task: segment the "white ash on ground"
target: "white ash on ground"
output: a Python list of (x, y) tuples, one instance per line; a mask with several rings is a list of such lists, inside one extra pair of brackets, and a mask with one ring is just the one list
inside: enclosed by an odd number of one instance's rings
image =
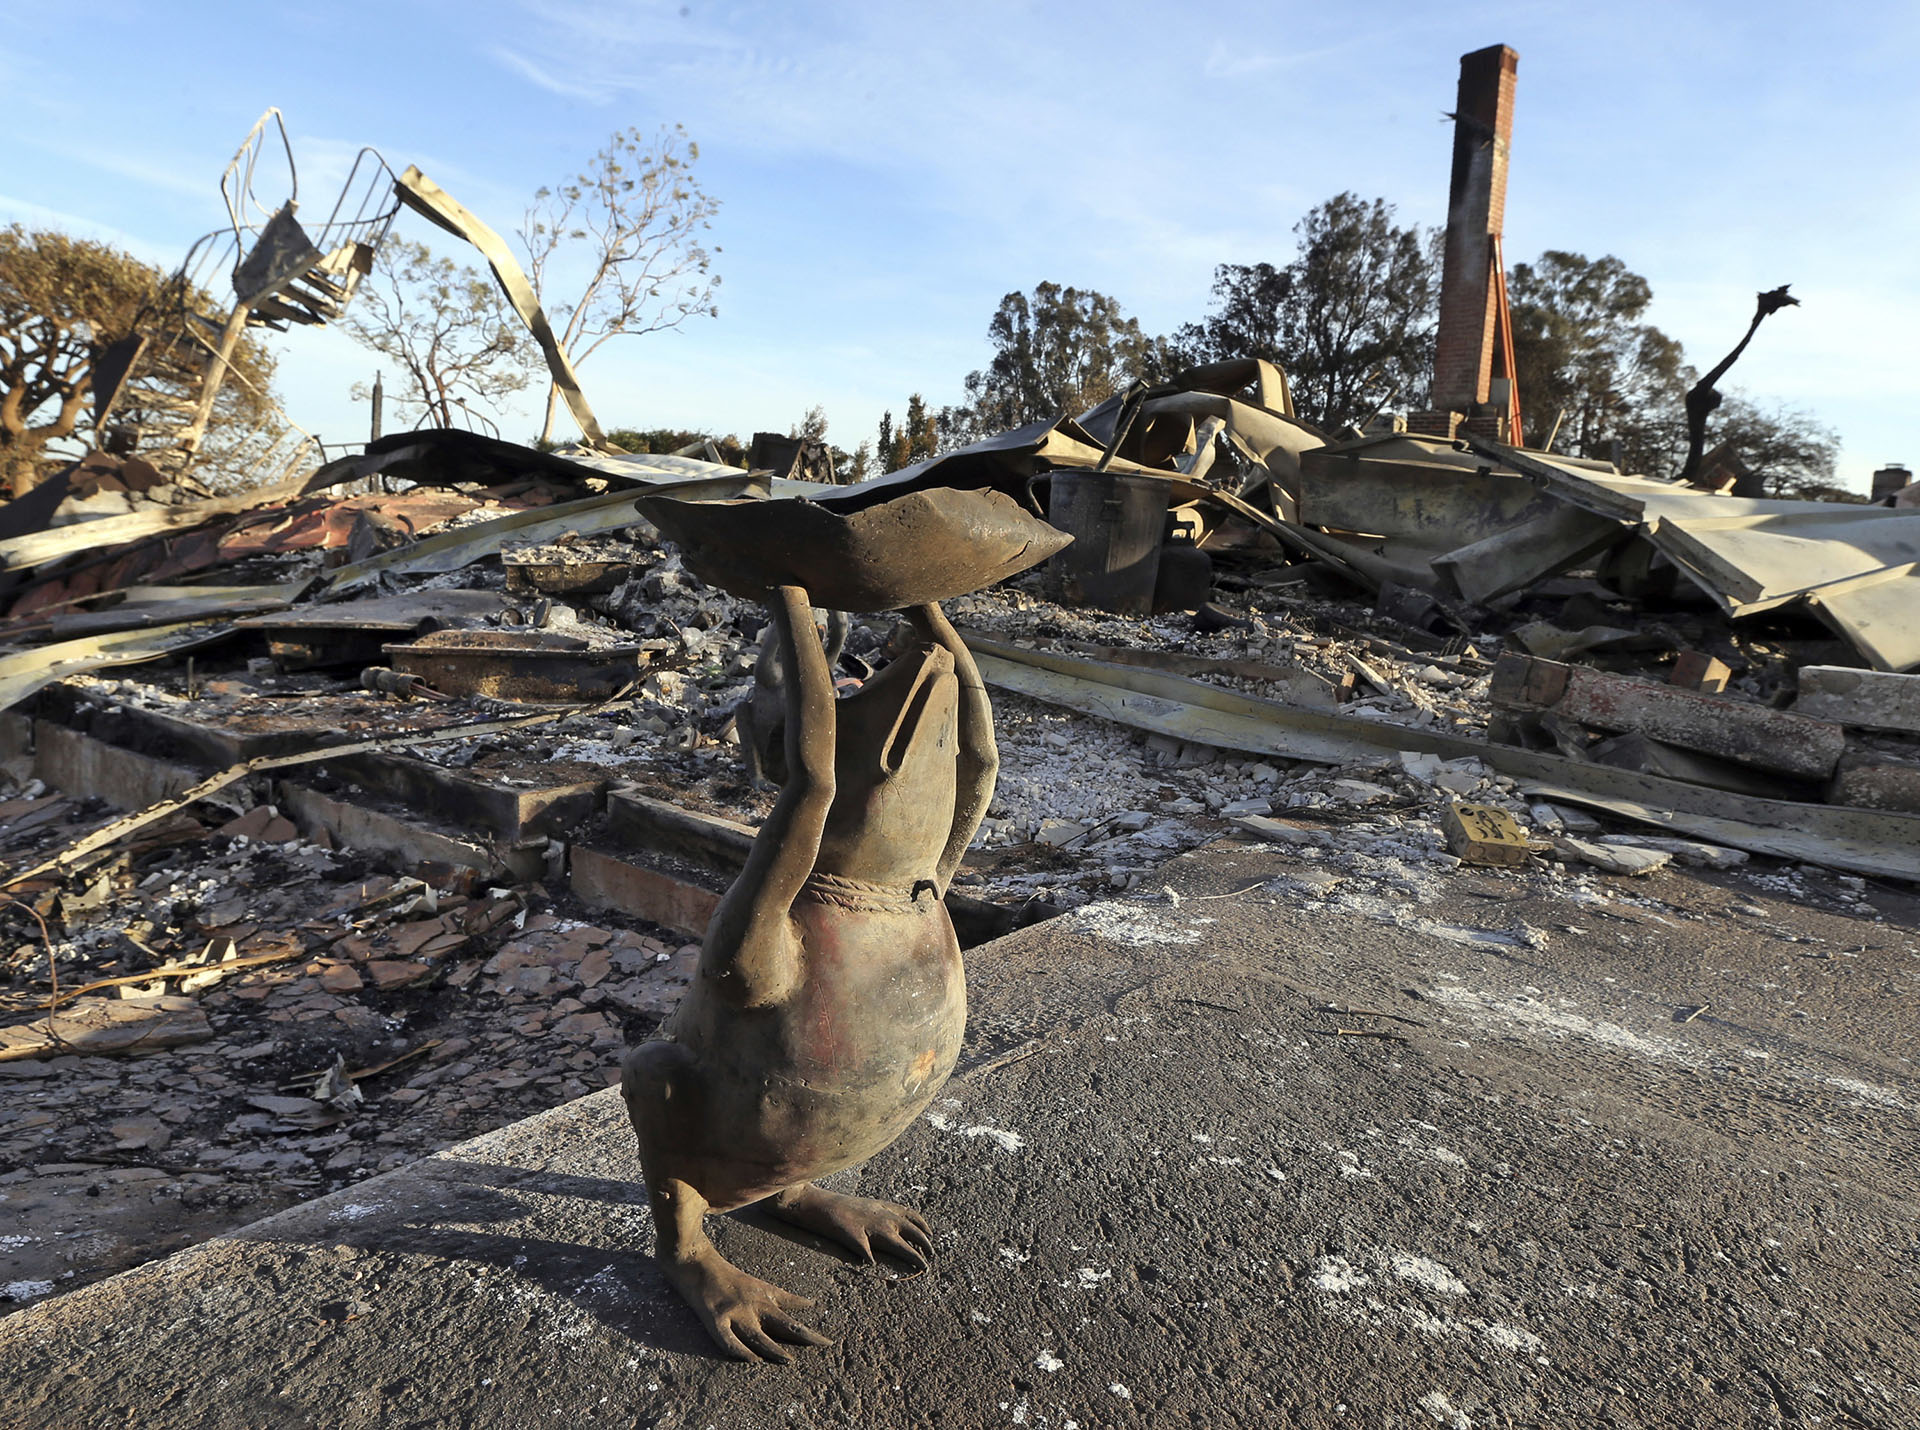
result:
[[(625, 1045), (648, 1036), (692, 973), (693, 945), (635, 920), (592, 914), (536, 886), (490, 888), (451, 871), (415, 886), (352, 852), (217, 830), (249, 800), (236, 786), (230, 804), (158, 825), (47, 898), (52, 963), (27, 920), (16, 916), (0, 1020), (9, 1031), (43, 1021), (55, 969), (62, 988), (124, 976), (88, 999), (186, 998), (204, 1019), (205, 1035), (181, 1047), (0, 1062), (0, 1204), (33, 1228), (0, 1240), (0, 1285), (33, 1300), (605, 1085)], [(1357, 911), (1433, 940), (1536, 953), (1591, 919), (1659, 923), (1702, 915), (1666, 897), (1665, 879), (1603, 875), (1562, 853), (1634, 840), (1575, 810), (1532, 799), (1478, 762), (1404, 753), (1333, 768), (1189, 745), (1000, 691), (993, 694), (1002, 773), (991, 809), (957, 882), (978, 898), (1068, 906), (1163, 897), (1156, 871), (1170, 855), (1219, 839), (1261, 839), (1288, 849), (1290, 871), (1235, 896)], [(634, 572), (607, 596), (552, 600), (546, 629), (601, 644), (639, 643), (650, 664), (628, 710), (578, 711), (526, 732), (413, 746), (407, 753), (519, 789), (576, 780), (624, 781), (689, 808), (757, 823), (775, 796), (750, 782), (731, 726), (735, 706), (749, 695), (767, 611), (698, 583), (667, 544), (643, 532), (516, 548), (512, 558), (628, 561)], [(1400, 725), (1476, 734), (1485, 724), (1485, 676), (1497, 642), (1396, 635), (1363, 604), (1307, 598), (1299, 581), (1223, 583), (1216, 614), (1132, 618), (1060, 606), (1031, 577), (947, 604), (955, 624), (1043, 646), (1080, 642), (1303, 670), (1330, 683), (1355, 678), (1350, 712)], [(519, 711), (494, 702), (406, 703), (360, 690), (357, 671), (281, 674), (264, 657), (67, 680), (85, 708), (134, 707), (212, 727), (366, 738)], [(0, 862), (23, 869), (111, 816), (105, 808), (18, 781), (0, 788)], [(1489, 805), (1513, 815), (1542, 856), (1520, 871), (1462, 868), (1440, 829), (1451, 801)], [(1715, 872), (1730, 885), (1875, 917), (1866, 880), (1762, 861)], [(882, 663), (896, 616), (856, 617), (839, 672), (858, 679)], [(380, 590), (501, 589), (501, 567), (485, 564), (425, 579), (383, 580)], [(1560, 927), (1536, 927), (1502, 912), (1504, 902), (1545, 891), (1580, 911)], [(1438, 921), (1428, 909), (1451, 880), (1487, 899), (1483, 921)], [(1270, 679), (1215, 670), (1191, 677), (1260, 697), (1280, 694)], [(279, 955), (255, 966), (222, 970), (227, 957)], [(154, 969), (182, 962), (193, 970), (155, 979)], [(317, 558), (279, 558), (282, 571)]]
[[(1361, 668), (1360, 693), (1342, 708), (1349, 713), (1418, 728), (1433, 726), (1464, 735), (1482, 735), (1486, 721), (1486, 678), (1497, 641), (1489, 639), (1485, 656), (1470, 641), (1453, 640), (1454, 650), (1416, 651), (1395, 640), (1367, 634), (1358, 623), (1371, 623), (1370, 612), (1358, 604), (1279, 597), (1259, 589), (1219, 593), (1213, 609), (1239, 623), (1215, 629), (1215, 622), (1187, 612), (1138, 618), (1063, 605), (1043, 595), (1044, 579), (1032, 574), (998, 588), (946, 603), (955, 624), (1044, 648), (1074, 642), (1300, 669), (1335, 685)], [(1273, 698), (1279, 693), (1270, 681), (1222, 672), (1195, 672), (1189, 677), (1258, 697)]]

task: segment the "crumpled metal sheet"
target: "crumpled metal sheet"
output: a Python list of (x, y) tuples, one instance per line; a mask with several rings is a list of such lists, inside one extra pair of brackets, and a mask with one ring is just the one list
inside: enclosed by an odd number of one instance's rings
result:
[(1299, 518), (1308, 524), (1340, 532), (1391, 538), (1408, 552), (1436, 554), (1495, 536), (1564, 509), (1564, 500), (1542, 490), (1502, 462), (1492, 462), (1453, 440), (1410, 434), (1381, 434), (1328, 446), (1304, 458)]
[[(741, 469), (696, 458), (666, 454), (642, 454), (618, 452), (595, 452), (579, 447), (562, 449), (551, 455), (587, 472), (639, 485), (655, 486), (664, 483), (737, 474)], [(770, 495), (776, 498), (811, 497), (847, 490), (843, 486), (775, 477), (769, 481)]]
[(277, 503), (232, 515), (215, 515), (195, 529), (170, 537), (152, 536), (114, 550), (110, 545), (94, 557), (27, 584), (4, 599), (14, 627), (24, 620), (43, 621), (49, 611), (60, 612), (87, 598), (130, 588), (133, 582), (156, 584), (256, 555), (348, 545), (362, 511), (389, 519), (398, 528), (417, 530), (471, 510), (479, 502), (462, 494), (418, 489), (395, 495), (373, 495), (333, 500), (317, 498), (289, 504)]
[(1920, 511), (1843, 503), (1733, 498), (1645, 478), (1582, 470), (1562, 460), (1467, 436), (1467, 445), (1516, 469), (1568, 504), (1636, 528), (1731, 616), (1754, 614), (1804, 600), (1879, 669), (1898, 671), (1919, 668), (1920, 664)]
[(210, 586), (135, 585), (124, 589), (122, 601), (105, 609), (53, 615), (49, 623), (54, 639), (65, 640), (210, 619), (229, 619), (246, 614), (284, 610), (313, 583), (303, 580), (280, 585)]
[(572, 364), (539, 303), (538, 298), (509, 247), (495, 231), (429, 179), (415, 166), (410, 166), (395, 182), (395, 194), (406, 204), (442, 228), (472, 244), (485, 257), (503, 293), (539, 344), (553, 379), (589, 444), (600, 449), (608, 443), (587, 401)]
[(549, 452), (475, 432), (444, 428), (425, 428), (391, 434), (368, 443), (361, 454), (339, 458), (319, 469), (308, 485), (313, 489), (384, 474), (430, 484), (471, 483), (492, 484), (518, 477), (553, 477), (568, 482), (607, 477), (645, 485), (738, 473), (739, 469), (697, 458), (594, 450), (576, 446)]
[(1301, 463), (1299, 515), (1303, 523), (1333, 531), (1343, 553), (1356, 564), (1377, 563), (1383, 577), (1479, 604), (1548, 577), (1624, 538), (1620, 523), (1576, 508), (1522, 476), (1504, 462), (1489, 461), (1459, 441), (1411, 434), (1380, 434), (1308, 452)]
[(969, 593), (1039, 564), (1069, 544), (1072, 537), (1033, 517), (1002, 492), (940, 488), (914, 492), (845, 515), (804, 500), (736, 503), (690, 503), (661, 496), (641, 497), (634, 505), (680, 546), (685, 566), (701, 578), (737, 596), (763, 601), (775, 585), (804, 586), (815, 604), (843, 611), (892, 610)]
[[(632, 490), (620, 490), (577, 501), (518, 511), (500, 518), (441, 533), (337, 569), (330, 575), (328, 592), (335, 596), (391, 570), (433, 575), (459, 569), (497, 551), (508, 539), (538, 544), (566, 535), (616, 530), (637, 524)], [(723, 476), (659, 484), (659, 492), (676, 494), (691, 502), (715, 502), (750, 494), (765, 495), (767, 480), (739, 469), (722, 467)]]
[[(1201, 365), (1181, 373), (1168, 385), (1175, 390), (1144, 398), (1132, 428), (1116, 452), (1159, 470), (1192, 449), (1209, 420), (1259, 476), (1235, 493), (1246, 500), (1267, 487), (1274, 510), (1283, 520), (1296, 520), (1302, 454), (1325, 445), (1324, 433), (1298, 419), (1286, 374), (1272, 362), (1248, 358)], [(1078, 426), (1103, 448), (1111, 442), (1127, 398), (1118, 394), (1078, 418)], [(1205, 468), (1180, 464), (1180, 470), (1197, 477)], [(1236, 395), (1253, 388), (1253, 401)], [(1193, 453), (1203, 463), (1211, 453)]]
[(197, 621), (60, 642), (0, 656), (0, 711), (9, 708), (58, 679), (106, 667), (140, 663), (224, 640), (233, 634), (236, 626), (226, 621)]
[[(1154, 477), (1167, 483), (1170, 504), (1208, 503), (1264, 528), (1296, 552), (1321, 560), (1370, 590), (1398, 576), (1391, 567), (1291, 520), (1300, 454), (1322, 444), (1322, 434), (1291, 416), (1293, 405), (1283, 372), (1269, 362), (1247, 359), (1193, 368), (1158, 396), (1143, 399), (1140, 417), (1110, 459), (1105, 453), (1125, 403), (1124, 396), (1107, 401), (1077, 420), (1065, 417), (1028, 424), (854, 486), (826, 490), (816, 498), (821, 506), (840, 512), (856, 511), (908, 492), (944, 488), (997, 490), (1038, 509), (1028, 490), (1035, 480), (1056, 469)], [(1206, 479), (1205, 465), (1215, 434), (1222, 434), (1255, 469), (1255, 478), (1236, 491)], [(1231, 396), (1251, 385), (1259, 403)]]
[[(1027, 424), (867, 481), (823, 492), (817, 499), (822, 506), (841, 512), (855, 511), (914, 491), (947, 488), (963, 490), (989, 488), (1023, 499), (1030, 479), (1058, 467), (1089, 470), (1097, 466), (1103, 454), (1100, 445), (1073, 421), (1065, 417)], [(1107, 468), (1117, 474), (1140, 474), (1176, 478), (1178, 474), (1116, 458)]]
[(311, 269), (323, 256), (294, 215), (295, 205), (291, 200), (274, 212), (249, 249), (235, 266), (232, 277), (234, 291), (240, 302), (247, 303), (276, 292)]
[(1920, 563), (1908, 563), (1812, 589), (1805, 594), (1810, 607), (1880, 671), (1904, 671), (1920, 667)]
[(166, 506), (38, 531), (0, 541), (0, 567), (9, 570), (42, 566), (78, 553), (98, 550), (164, 532), (178, 532), (200, 527), (217, 518), (282, 503), (317, 489), (318, 472), (312, 477), (297, 478), (235, 495), (188, 504)]
[[(886, 500), (911, 489), (988, 487), (1022, 498), (1031, 479), (1054, 469), (1092, 470), (1101, 466), (1117, 475), (1147, 475), (1166, 479), (1175, 502), (1203, 500), (1214, 491), (1180, 460), (1200, 455), (1188, 450), (1209, 420), (1246, 459), (1267, 475), (1237, 494), (1243, 497), (1277, 477), (1285, 488), (1281, 515), (1287, 519), (1300, 453), (1325, 442), (1320, 432), (1295, 418), (1284, 374), (1270, 362), (1247, 359), (1192, 368), (1142, 403), (1140, 416), (1111, 459), (1105, 457), (1126, 398), (1114, 396), (1076, 419), (1064, 416), (1018, 427), (874, 479), (822, 494), (821, 505), (847, 511)], [(1233, 395), (1249, 386), (1257, 390), (1257, 403)]]

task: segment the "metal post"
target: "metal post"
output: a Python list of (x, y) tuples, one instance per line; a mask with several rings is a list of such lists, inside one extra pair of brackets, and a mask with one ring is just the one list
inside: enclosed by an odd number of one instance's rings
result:
[(370, 441), (377, 441), (382, 436), (384, 395), (383, 388), (383, 374), (377, 372), (371, 395), (371, 420)]

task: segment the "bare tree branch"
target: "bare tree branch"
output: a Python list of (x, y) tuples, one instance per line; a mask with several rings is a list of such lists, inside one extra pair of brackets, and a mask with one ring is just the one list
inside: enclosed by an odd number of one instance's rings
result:
[[(692, 171), (699, 149), (678, 125), (647, 139), (637, 127), (616, 132), (581, 174), (555, 188), (538, 190), (518, 233), (528, 257), (527, 274), (542, 304), (558, 327), (560, 340), (576, 368), (612, 337), (639, 335), (677, 327), (693, 316), (718, 316), (713, 294), (721, 280), (710, 271), (713, 254), (700, 239), (720, 205), (702, 190)], [(559, 392), (550, 386), (542, 442), (551, 442), (559, 408)], [(575, 296), (568, 300), (559, 294), (565, 284)]]
[(531, 338), (489, 277), (474, 268), (460, 266), (417, 243), (389, 238), (378, 250), (373, 274), (360, 287), (355, 305), (342, 324), (354, 338), (399, 365), (407, 381), (396, 400), (400, 414), (442, 427), (455, 425), (455, 412), (477, 404), (487, 408), (528, 385), (540, 362)]

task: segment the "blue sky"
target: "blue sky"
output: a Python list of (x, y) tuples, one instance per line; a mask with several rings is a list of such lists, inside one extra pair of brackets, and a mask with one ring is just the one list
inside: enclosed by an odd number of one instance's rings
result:
[[(359, 145), (420, 168), (505, 233), (534, 189), (577, 170), (615, 127), (682, 122), (699, 144), (702, 183), (718, 199), (719, 319), (607, 346), (582, 369), (584, 384), (604, 424), (785, 430), (817, 402), (849, 449), (917, 389), (938, 406), (988, 357), (984, 329), (1002, 293), (1046, 279), (1109, 291), (1152, 332), (1201, 315), (1217, 262), (1286, 261), (1300, 213), (1343, 188), (1395, 202), (1403, 220), (1443, 220), (1458, 55), (1497, 42), (1521, 55), (1505, 249), (1511, 262), (1553, 247), (1617, 255), (1653, 284), (1653, 319), (1707, 366), (1743, 332), (1756, 290), (1790, 281), (1805, 304), (1769, 321), (1733, 376), (1754, 397), (1805, 407), (1842, 433), (1842, 479), (1858, 489), (1883, 460), (1920, 461), (1920, 438), (1909, 425), (1920, 320), (1920, 112), (1911, 87), (1920, 5), (1477, 3), (1144, 5), (624, 3), (619, 0), (395, 0), (377, 8), (95, 2), (80, 17), (39, 0), (0, 0), (1, 220), (55, 225), (110, 239), (170, 268), (196, 236), (223, 222), (217, 178), (245, 131), (268, 104), (285, 111), (302, 174), (303, 213), (326, 206)], [(347, 395), (376, 363), (340, 334), (299, 332), (282, 339), (282, 394), (293, 417), (332, 441), (363, 435), (366, 411)], [(538, 429), (533, 390), (501, 424), (512, 438)], [(440, 243), (424, 221), (403, 215), (400, 232)]]

